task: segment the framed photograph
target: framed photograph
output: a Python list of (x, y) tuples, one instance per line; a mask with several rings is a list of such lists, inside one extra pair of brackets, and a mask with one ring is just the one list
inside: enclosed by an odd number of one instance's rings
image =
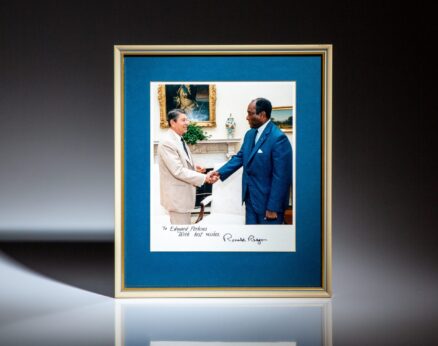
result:
[(158, 96), (160, 107), (160, 126), (164, 128), (168, 127), (166, 117), (168, 110), (175, 109), (181, 109), (185, 111), (190, 121), (195, 122), (198, 126), (215, 127), (216, 125), (215, 117), (216, 97), (216, 88), (214, 84), (194, 84), (186, 83), (184, 84), (164, 83), (159, 85), (158, 90)]
[(115, 46), (115, 264), (115, 297), (331, 297), (331, 119), (332, 45), (283, 45), (279, 46)]
[(271, 119), (282, 131), (287, 132), (292, 132), (293, 128), (293, 107), (291, 106), (284, 106), (280, 107), (274, 107), (272, 108)]

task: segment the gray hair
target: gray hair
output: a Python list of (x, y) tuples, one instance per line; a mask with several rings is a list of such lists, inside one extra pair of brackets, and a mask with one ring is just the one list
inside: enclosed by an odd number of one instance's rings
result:
[(171, 109), (167, 114), (166, 120), (167, 120), (169, 127), (170, 127), (170, 121), (172, 120), (176, 121), (177, 120), (179, 115), (182, 114), (186, 114), (186, 112), (184, 110), (180, 109)]

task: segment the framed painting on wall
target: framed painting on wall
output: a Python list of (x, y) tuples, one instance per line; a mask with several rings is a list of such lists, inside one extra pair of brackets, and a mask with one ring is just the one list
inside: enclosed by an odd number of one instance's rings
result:
[(161, 84), (158, 88), (158, 96), (160, 104), (160, 123), (161, 127), (168, 127), (166, 117), (168, 110), (175, 109), (181, 109), (185, 111), (190, 121), (195, 123), (200, 126), (212, 127), (216, 126), (215, 116), (216, 94), (216, 89), (214, 84), (189, 84)]
[(271, 119), (282, 131), (287, 132), (292, 132), (293, 130), (293, 107), (291, 106), (284, 106), (280, 107), (273, 107), (271, 115)]

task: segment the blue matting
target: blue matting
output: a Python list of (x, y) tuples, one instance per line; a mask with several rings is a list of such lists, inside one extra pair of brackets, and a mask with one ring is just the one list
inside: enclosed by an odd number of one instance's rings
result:
[[(321, 186), (321, 96), (322, 56), (296, 56), (181, 56), (126, 56), (124, 73), (125, 91), (124, 129), (125, 179), (124, 184), (125, 222), (124, 226), (125, 254), (125, 288), (151, 287), (321, 287), (322, 275)], [(149, 220), (150, 216), (150, 188), (149, 183), (150, 167), (150, 82), (157, 81), (296, 81), (297, 133), (295, 154), (296, 158), (296, 253), (216, 252), (150, 252)]]

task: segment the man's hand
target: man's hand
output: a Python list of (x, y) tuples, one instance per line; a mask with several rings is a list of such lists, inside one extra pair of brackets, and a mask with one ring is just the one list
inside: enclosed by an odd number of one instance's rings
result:
[(206, 174), (206, 182), (209, 184), (213, 184), (217, 182), (219, 180), (220, 176), (218, 172), (216, 171), (211, 171)]
[(195, 165), (195, 171), (199, 173), (205, 173), (206, 171), (206, 169), (201, 166), (197, 165)]
[(266, 210), (265, 217), (266, 220), (276, 220), (278, 217), (277, 212), (273, 211)]
[(220, 176), (219, 172), (215, 171), (212, 171), (212, 183), (216, 183), (220, 178)]

